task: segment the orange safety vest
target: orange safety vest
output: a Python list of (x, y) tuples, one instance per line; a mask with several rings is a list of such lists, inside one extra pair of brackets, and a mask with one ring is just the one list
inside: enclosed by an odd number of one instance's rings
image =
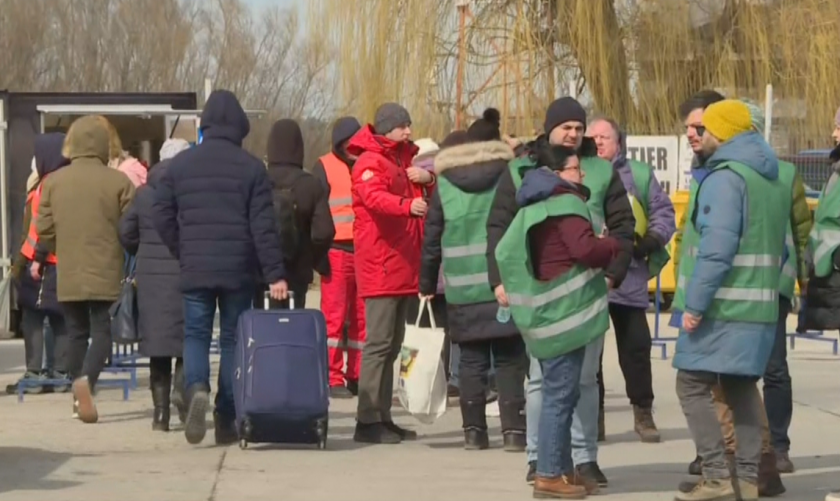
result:
[(329, 204), (336, 232), (334, 238), (336, 242), (353, 240), (353, 222), (355, 217), (352, 206), (351, 179), (350, 168), (333, 153), (332, 152), (319, 158), (324, 168), (330, 189)]
[[(41, 196), (42, 183), (37, 188), (29, 193), (27, 197), (27, 204), (30, 204), (31, 209), (31, 214), (30, 225), (27, 236), (21, 249), (21, 254), (31, 261), (35, 260), (35, 251), (38, 241), (36, 226)], [(51, 253), (47, 255), (46, 262), (52, 264), (57, 264), (57, 259), (55, 255)]]

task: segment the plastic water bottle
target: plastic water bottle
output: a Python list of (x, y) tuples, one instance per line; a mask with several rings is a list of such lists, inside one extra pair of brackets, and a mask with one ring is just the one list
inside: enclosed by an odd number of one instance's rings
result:
[(506, 323), (510, 321), (511, 316), (510, 309), (507, 307), (499, 306), (497, 311), (496, 318), (498, 322), (502, 323)]

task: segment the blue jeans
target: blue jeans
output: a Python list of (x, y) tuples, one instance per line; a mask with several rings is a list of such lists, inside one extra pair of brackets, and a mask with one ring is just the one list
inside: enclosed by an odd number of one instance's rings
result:
[[(600, 356), (603, 349), (604, 336), (600, 336), (585, 347), (580, 378), (580, 396), (574, 414), (572, 429), (573, 458), (576, 465), (597, 461), (597, 428), (599, 408), (599, 390), (597, 379)], [(542, 405), (542, 393), (543, 375), (540, 363), (532, 357), (526, 392), (527, 441), (526, 452), (528, 462), (536, 461), (538, 457), (539, 430)]]
[(542, 387), (542, 407), (539, 418), (539, 452), (537, 462), (537, 473), (540, 477), (553, 478), (564, 474), (568, 475), (574, 473), (574, 464), (572, 459), (571, 432), (574, 411), (580, 395), (579, 384), (586, 348), (579, 349), (556, 358), (538, 361), (543, 374)]
[(212, 290), (197, 290), (184, 293), (184, 365), (185, 385), (187, 389), (197, 385), (203, 385), (209, 392), (210, 386), (210, 368), (209, 353), (217, 304), (220, 316), (220, 343), (221, 358), (218, 379), (218, 389), (215, 401), (215, 411), (224, 416), (233, 418), (235, 413), (232, 382), (234, 366), (234, 353), (236, 341), (235, 331), (239, 316), (245, 311), (251, 308), (253, 299), (253, 287), (234, 291)]

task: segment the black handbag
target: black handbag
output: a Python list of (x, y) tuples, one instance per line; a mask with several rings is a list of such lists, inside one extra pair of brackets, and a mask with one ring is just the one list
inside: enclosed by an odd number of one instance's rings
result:
[(119, 344), (133, 344), (139, 341), (137, 297), (135, 278), (136, 257), (132, 256), (126, 260), (124, 278), (121, 283), (121, 289), (119, 297), (109, 310), (111, 322), (111, 334), (113, 342)]

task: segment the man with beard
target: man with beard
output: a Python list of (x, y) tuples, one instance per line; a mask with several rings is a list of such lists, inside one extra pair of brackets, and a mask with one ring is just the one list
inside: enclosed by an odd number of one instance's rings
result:
[[(635, 221), (625, 188), (618, 174), (609, 163), (597, 157), (597, 149), (593, 140), (584, 136), (587, 119), (585, 111), (578, 101), (570, 97), (564, 97), (553, 101), (547, 111), (544, 124), (544, 133), (536, 142), (569, 147), (578, 153), (582, 170), (585, 174), (584, 185), (592, 192), (587, 204), (591, 214), (591, 222), (596, 235), (607, 233), (619, 241), (621, 249), (616, 258), (605, 271), (609, 288), (619, 287), (626, 274), (631, 260)], [(603, 347), (603, 337), (599, 337), (586, 346), (580, 381), (580, 397), (574, 413), (572, 432), (573, 459), (579, 474), (604, 486), (608, 484), (597, 463), (597, 450), (599, 393), (597, 379), (599, 361)], [(537, 167), (529, 156), (511, 160), (508, 171), (501, 176), (487, 224), (488, 241), (487, 252), (489, 280), (500, 305), (508, 305), (508, 299), (501, 281), (495, 254), (496, 247), (519, 209), (516, 200), (516, 191), (526, 172)], [(529, 467), (526, 479), (532, 483), (536, 469), (542, 376), (539, 363), (532, 358), (527, 394), (528, 444), (527, 450)], [(525, 148), (533, 152), (535, 144)]]

